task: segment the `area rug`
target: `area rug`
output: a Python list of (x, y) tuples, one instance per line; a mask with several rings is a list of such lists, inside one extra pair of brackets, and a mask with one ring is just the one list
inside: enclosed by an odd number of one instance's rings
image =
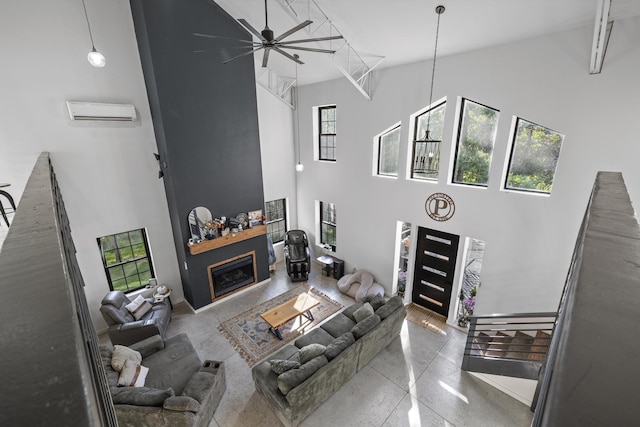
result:
[[(298, 337), (341, 309), (343, 305), (335, 301), (316, 289), (305, 285), (301, 285), (238, 315), (221, 323), (218, 328), (227, 338), (234, 347), (251, 367), (270, 354)], [(321, 303), (310, 310), (315, 320), (311, 321), (302, 316), (295, 319), (280, 328), (283, 340), (276, 338), (274, 334), (269, 331), (269, 326), (259, 315), (305, 292), (308, 292)]]
[(440, 334), (444, 334), (447, 326), (445, 317), (441, 315), (416, 305), (412, 303), (407, 306), (407, 314), (406, 318), (413, 323), (433, 332)]

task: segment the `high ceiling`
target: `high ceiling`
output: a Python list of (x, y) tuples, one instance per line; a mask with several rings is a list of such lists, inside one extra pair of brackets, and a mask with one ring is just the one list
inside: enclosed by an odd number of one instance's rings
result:
[[(317, 5), (333, 23), (338, 30), (358, 53), (385, 56), (379, 67), (387, 67), (427, 59), (433, 56), (436, 19), (435, 6), (442, 4), (447, 8), (441, 17), (438, 47), (438, 57), (450, 55), (585, 26), (594, 27), (598, 0), (347, 0), (315, 0)], [(307, 84), (339, 78), (343, 76), (327, 54), (299, 52), (301, 60), (306, 63), (298, 68), (299, 84)], [(244, 18), (260, 32), (265, 26), (264, 0), (214, 0), (235, 18)], [(268, 0), (269, 26), (277, 35), (298, 24), (282, 5), (292, 0)], [(617, 20), (640, 15), (640, 0), (612, 0), (610, 19)], [(269, 66), (280, 76), (295, 76), (295, 63), (273, 52), (269, 59)], [(288, 38), (292, 40), (310, 37), (302, 30)], [(254, 54), (258, 69), (262, 60), (262, 52)], [(314, 0), (295, 0), (300, 5)], [(584, 40), (587, 45), (591, 46), (591, 40)]]

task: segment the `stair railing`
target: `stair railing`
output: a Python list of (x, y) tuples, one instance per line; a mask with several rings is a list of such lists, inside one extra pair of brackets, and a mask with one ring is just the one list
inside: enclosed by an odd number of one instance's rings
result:
[(541, 312), (535, 313), (495, 314), (470, 317), (469, 330), (463, 358), (462, 369), (469, 371), (518, 377), (520, 378), (537, 379), (546, 357), (557, 318), (557, 312)]

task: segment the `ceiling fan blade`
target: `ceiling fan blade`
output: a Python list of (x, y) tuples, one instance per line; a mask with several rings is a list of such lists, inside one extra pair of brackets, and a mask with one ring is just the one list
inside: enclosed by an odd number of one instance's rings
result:
[(281, 49), (275, 46), (272, 49), (284, 56), (302, 65), (305, 63), (301, 61), (297, 58)]
[(244, 19), (241, 19), (243, 18), (237, 20), (244, 26), (252, 33), (258, 37), (261, 41), (266, 41), (266, 40), (261, 33), (252, 26)]
[(343, 35), (338, 35), (340, 36), (335, 36), (325, 37), (315, 38), (296, 40), (291, 41), (279, 42), (279, 44), (286, 45), (299, 43), (314, 42), (332, 40), (343, 39)]
[(300, 50), (314, 52), (326, 53), (333, 54), (335, 53), (335, 50), (331, 50), (314, 48), (295, 46), (282, 46), (282, 48)]
[(229, 63), (230, 62), (241, 57), (246, 56), (252, 54), (257, 51), (263, 49), (264, 47), (260, 46), (262, 47), (259, 47), (249, 51), (236, 56), (224, 61), (223, 60), (223, 64)]
[(233, 38), (228, 37), (211, 35), (198, 33), (193, 33), (193, 35), (201, 37), (217, 39), (223, 39), (235, 41), (250, 44), (257, 44), (253, 40), (249, 40)]
[(250, 46), (244, 46), (224, 47), (216, 47), (201, 49), (196, 49), (191, 52), (198, 53), (224, 50), (237, 49), (253, 49), (261, 46), (259, 45), (254, 47)]
[(283, 39), (296, 32), (303, 28), (304, 28), (312, 23), (312, 21), (308, 20), (307, 20), (292, 28), (274, 39), (274, 40), (278, 41)]
[(267, 67), (267, 64), (271, 48), (266, 48), (264, 53), (263, 55), (262, 66), (263, 68)]

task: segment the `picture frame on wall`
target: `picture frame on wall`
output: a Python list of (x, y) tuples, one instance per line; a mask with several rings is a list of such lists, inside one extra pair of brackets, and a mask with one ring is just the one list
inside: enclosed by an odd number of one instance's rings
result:
[(262, 225), (263, 223), (263, 219), (262, 221), (263, 215), (261, 208), (260, 210), (249, 211), (248, 214), (249, 223), (249, 227), (252, 227), (258, 225)]

